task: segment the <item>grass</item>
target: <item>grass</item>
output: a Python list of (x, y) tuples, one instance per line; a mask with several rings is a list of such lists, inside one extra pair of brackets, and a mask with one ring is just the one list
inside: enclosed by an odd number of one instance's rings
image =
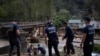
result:
[(95, 44), (94, 47), (93, 51), (99, 53), (100, 53), (100, 44)]

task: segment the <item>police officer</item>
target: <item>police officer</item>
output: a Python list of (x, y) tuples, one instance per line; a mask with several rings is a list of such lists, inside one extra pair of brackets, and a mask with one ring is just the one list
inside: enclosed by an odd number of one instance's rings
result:
[[(46, 35), (45, 40), (47, 45), (47, 42), (49, 43), (48, 44), (49, 56), (52, 56), (52, 47), (54, 47), (55, 52), (57, 56), (60, 56), (58, 49), (58, 45), (59, 41), (58, 40), (57, 31), (55, 27), (53, 26), (51, 22), (48, 22), (45, 30)], [(47, 41), (47, 37), (48, 37), (48, 41)]]
[(20, 39), (19, 34), (20, 36), (19, 28), (17, 24), (17, 21), (15, 19), (12, 23), (12, 31), (8, 31), (8, 34), (10, 46), (9, 56), (12, 56), (12, 52), (14, 48), (14, 46), (17, 47), (17, 56), (20, 56)]
[(81, 49), (83, 45), (83, 50), (84, 56), (92, 56), (92, 52), (94, 43), (93, 39), (94, 40), (95, 29), (94, 29), (93, 25), (90, 25), (90, 23), (91, 19), (88, 17), (84, 17), (84, 21), (86, 26), (83, 28), (83, 35), (82, 40), (80, 45)]
[(74, 38), (74, 35), (72, 29), (68, 26), (66, 22), (63, 23), (63, 24), (65, 28), (66, 33), (65, 34), (65, 35), (62, 40), (64, 40), (66, 37), (67, 40), (66, 41), (67, 53), (66, 55), (70, 55), (70, 53), (73, 54), (75, 53), (75, 50), (72, 43)]

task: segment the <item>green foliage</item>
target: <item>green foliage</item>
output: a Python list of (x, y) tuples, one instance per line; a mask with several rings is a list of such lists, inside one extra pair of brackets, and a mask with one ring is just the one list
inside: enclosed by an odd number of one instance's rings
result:
[[(0, 0), (0, 16), (1, 20), (0, 21), (4, 21), (2, 20), (6, 19), (6, 21), (9, 21), (13, 19), (17, 19), (21, 21), (35, 21), (40, 20), (38, 21), (44, 20), (48, 19), (46, 18), (48, 17), (52, 19), (52, 18), (56, 18), (60, 17), (62, 20), (66, 20), (66, 21), (70, 19), (71, 15), (76, 14), (77, 16), (78, 12), (82, 11), (81, 10), (81, 9), (85, 11), (87, 11), (88, 8), (92, 6), (90, 5), (94, 5), (95, 8), (94, 9), (96, 10), (96, 14), (99, 14), (100, 16), (100, 8), (98, 7), (100, 7), (99, 3), (100, 5), (100, 0)], [(58, 18), (57, 22), (59, 20)], [(84, 2), (84, 7), (83, 5)], [(75, 13), (76, 11), (77, 13)]]
[(60, 11), (56, 17), (54, 19), (54, 25), (58, 28), (62, 26), (64, 25), (61, 23), (66, 22), (71, 18), (70, 12), (69, 14), (69, 11), (68, 11), (64, 9), (63, 9), (61, 10)]
[(1, 20), (0, 21), (10, 21), (14, 19), (18, 19), (20, 21), (35, 21), (39, 20), (39, 21), (47, 19), (45, 18), (50, 15), (50, 13), (51, 7), (50, 9), (51, 2), (50, 1), (52, 0), (0, 0), (0, 16)]
[(51, 9), (51, 18), (55, 18), (57, 16), (57, 12), (53, 9)]
[(94, 47), (94, 51), (100, 53), (100, 44), (95, 44)]
[(62, 18), (60, 16), (58, 16), (56, 17), (55, 18), (53, 23), (55, 27), (56, 26), (58, 28), (62, 26)]
[(93, 0), (92, 2), (95, 8), (97, 14), (98, 13), (100, 17), (100, 0)]
[(6, 14), (5, 10), (1, 7), (0, 8), (0, 18), (7, 16), (6, 15)]
[(72, 17), (71, 16), (70, 12), (65, 9), (61, 9), (59, 13), (57, 14), (64, 20), (68, 20)]
[(30, 6), (32, 6), (32, 11), (35, 15), (37, 17), (34, 17), (38, 20), (43, 20), (44, 19), (45, 20), (48, 15), (49, 17), (50, 13), (50, 9), (51, 11), (50, 4), (51, 6), (50, 1), (51, 0), (34, 0), (34, 3)]

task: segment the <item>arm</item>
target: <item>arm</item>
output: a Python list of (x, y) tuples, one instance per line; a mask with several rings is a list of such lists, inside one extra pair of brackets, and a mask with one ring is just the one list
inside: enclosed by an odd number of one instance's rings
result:
[(19, 29), (16, 30), (16, 31), (16, 32), (19, 37), (20, 33)]
[(55, 27), (56, 32), (57, 36), (57, 40), (59, 40), (59, 36), (58, 38), (59, 34), (58, 29)]
[(19, 37), (20, 33), (18, 25), (15, 25), (16, 31), (16, 33)]
[[(57, 36), (60, 36), (59, 35), (58, 31), (57, 33)], [(58, 37), (58, 41), (59, 39), (59, 37)]]
[(48, 43), (47, 34), (45, 34), (45, 43), (47, 46)]
[(62, 38), (65, 39), (67, 37), (67, 33), (64, 34), (66, 35)]
[(82, 40), (81, 39), (81, 44), (83, 44), (85, 40), (86, 36), (86, 33), (83, 33)]
[(82, 47), (82, 46), (86, 38), (87, 33), (86, 35), (87, 32), (87, 28), (84, 28), (83, 30), (82, 39), (80, 45), (81, 49)]
[(62, 40), (64, 40), (67, 36), (67, 29), (66, 27), (65, 32), (66, 30), (65, 35)]
[(47, 29), (45, 29), (45, 44), (47, 45), (48, 42), (46, 41), (48, 41), (47, 36)]
[(59, 36), (59, 32), (57, 31), (58, 29), (56, 27), (56, 32), (58, 39), (59, 41), (59, 37), (58, 36)]
[(83, 33), (82, 39), (80, 45), (80, 47), (81, 49), (86, 38), (86, 33)]

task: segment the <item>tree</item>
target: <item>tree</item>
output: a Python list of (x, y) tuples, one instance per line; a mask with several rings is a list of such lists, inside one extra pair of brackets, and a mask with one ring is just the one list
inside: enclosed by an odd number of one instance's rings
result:
[(62, 19), (67, 21), (68, 20), (71, 18), (71, 15), (69, 11), (65, 9), (61, 9), (58, 14), (58, 17), (59, 15)]
[(71, 14), (69, 13), (70, 12), (65, 9), (61, 9), (58, 14), (54, 19), (54, 24), (57, 28), (61, 27), (63, 22), (67, 22), (71, 17)]
[(7, 14), (5, 10), (4, 12), (4, 10), (1, 6), (0, 8), (0, 18), (5, 17)]
[[(0, 18), (2, 18), (0, 21), (2, 21), (2, 20), (5, 21), (10, 21), (14, 19), (18, 19), (20, 21), (37, 21), (37, 20), (41, 21), (42, 20), (46, 20), (47, 17), (50, 17), (51, 5), (51, 0), (0, 0), (0, 7), (2, 7), (1, 10), (2, 10), (1, 13), (3, 17)], [(4, 12), (7, 13), (4, 17), (3, 15), (5, 14), (3, 14)]]

